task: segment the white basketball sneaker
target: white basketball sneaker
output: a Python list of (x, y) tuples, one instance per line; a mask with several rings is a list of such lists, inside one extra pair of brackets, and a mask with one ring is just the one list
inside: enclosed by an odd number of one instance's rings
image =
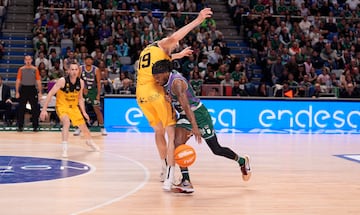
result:
[(73, 134), (75, 136), (79, 136), (81, 132), (82, 131), (78, 128), (76, 128)]
[(173, 183), (174, 177), (174, 166), (167, 166), (166, 169), (165, 179), (163, 183), (162, 189), (165, 191), (171, 191)]
[(175, 184), (172, 188), (172, 192), (176, 193), (180, 193), (189, 194), (194, 192), (194, 188), (192, 184), (189, 180), (183, 180), (180, 184), (176, 185)]
[(166, 177), (166, 166), (162, 166), (160, 176), (160, 182), (164, 182)]
[(107, 136), (107, 133), (105, 128), (101, 128), (101, 132), (102, 136)]
[(248, 155), (246, 155), (244, 156), (245, 162), (245, 164), (241, 166), (240, 167), (242, 174), (242, 178), (244, 181), (248, 181), (251, 177), (250, 159)]
[(170, 192), (172, 188), (173, 182), (172, 184), (172, 180), (168, 179), (165, 179), (164, 183), (163, 181), (162, 189), (165, 191)]
[(87, 140), (86, 143), (89, 147), (91, 147), (93, 151), (100, 151), (99, 147), (91, 140)]

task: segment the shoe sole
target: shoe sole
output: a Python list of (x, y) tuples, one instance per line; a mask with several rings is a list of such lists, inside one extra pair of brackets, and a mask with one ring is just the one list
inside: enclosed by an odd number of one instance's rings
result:
[(164, 180), (162, 187), (163, 190), (167, 192), (170, 192), (172, 188), (173, 184), (170, 180)]
[(74, 136), (80, 136), (81, 132), (81, 130), (79, 129), (75, 129), (73, 135)]
[(170, 190), (174, 193), (177, 193), (190, 194), (194, 192), (194, 189), (185, 189), (178, 187), (174, 187)]
[(162, 186), (163, 191), (168, 192), (169, 192), (173, 189), (170, 187), (171, 188), (164, 186)]
[[(248, 171), (247, 174), (248, 175), (242, 175), (242, 179), (245, 181), (249, 181), (251, 177), (251, 172), (250, 170), (246, 170)], [(248, 163), (250, 167), (250, 159), (248, 155), (246, 155), (244, 156), (245, 160), (245, 169), (246, 167), (246, 163)]]

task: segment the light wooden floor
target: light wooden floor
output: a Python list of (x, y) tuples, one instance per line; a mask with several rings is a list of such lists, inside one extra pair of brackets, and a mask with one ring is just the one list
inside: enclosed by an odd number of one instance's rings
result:
[[(253, 178), (248, 182), (242, 182), (239, 169), (235, 162), (212, 155), (205, 143), (198, 145), (191, 141), (191, 145), (195, 147), (198, 155), (197, 161), (190, 170), (195, 192), (191, 195), (174, 194), (163, 192), (159, 180), (160, 165), (154, 143), (152, 133), (111, 133), (106, 137), (101, 137), (99, 133), (93, 133), (94, 139), (101, 147), (103, 151), (99, 153), (89, 151), (80, 137), (70, 137), (69, 160), (77, 161), (89, 164), (92, 168), (90, 173), (71, 178), (33, 183), (11, 184), (0, 184), (0, 215), (33, 215), (82, 214), (101, 215), (124, 214), (202, 214), (206, 215), (231, 214), (247, 215), (288, 214), (322, 214), (327, 215), (360, 214), (360, 163), (340, 158), (333, 155), (346, 154), (360, 154), (360, 135), (285, 135), (265, 134), (261, 135), (241, 134), (220, 134), (219, 139), (223, 145), (232, 148), (237, 152), (250, 154), (252, 161)], [(29, 156), (60, 159), (60, 133), (56, 132), (23, 133), (9, 132), (1, 132), (0, 137), (0, 155)]]

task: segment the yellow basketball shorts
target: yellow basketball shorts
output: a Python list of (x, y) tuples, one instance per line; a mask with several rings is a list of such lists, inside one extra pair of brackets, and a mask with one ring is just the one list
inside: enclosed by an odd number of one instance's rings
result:
[(56, 110), (56, 112), (60, 120), (65, 116), (68, 116), (71, 121), (72, 125), (74, 126), (78, 126), (86, 123), (85, 122), (85, 121), (80, 110), (77, 106), (73, 107), (58, 107), (57, 105)]
[(138, 85), (136, 91), (136, 96), (137, 102), (142, 111), (152, 127), (156, 126), (160, 121), (164, 127), (170, 126), (176, 124), (176, 117), (175, 112), (172, 107), (169, 101), (167, 101), (165, 97), (165, 93), (163, 87), (153, 84), (147, 85)]

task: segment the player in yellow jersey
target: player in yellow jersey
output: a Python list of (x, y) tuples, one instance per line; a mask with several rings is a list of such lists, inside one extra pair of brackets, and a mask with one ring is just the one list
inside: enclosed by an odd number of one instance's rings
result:
[(48, 94), (45, 100), (42, 110), (40, 114), (40, 119), (44, 120), (48, 117), (47, 108), (49, 103), (52, 97), (56, 94), (56, 112), (62, 124), (62, 143), (63, 151), (62, 156), (67, 158), (67, 145), (69, 133), (70, 119), (73, 126), (78, 126), (83, 133), (86, 140), (86, 144), (90, 146), (94, 151), (99, 151), (98, 147), (93, 141), (91, 137), (90, 132), (86, 124), (84, 118), (89, 121), (89, 117), (85, 110), (84, 99), (83, 97), (84, 81), (78, 77), (79, 73), (79, 65), (76, 63), (71, 63), (68, 70), (68, 76), (60, 78), (53, 87)]
[[(165, 176), (163, 185), (163, 190), (170, 191), (173, 183), (174, 167), (175, 164), (173, 156), (175, 133), (175, 128), (174, 126), (176, 122), (175, 116), (175, 112), (172, 110), (171, 105), (165, 98), (164, 90), (161, 86), (157, 85), (155, 80), (152, 75), (152, 67), (155, 62), (166, 59), (172, 60), (181, 58), (192, 54), (190, 47), (180, 52), (181, 53), (172, 54), (172, 52), (176, 47), (179, 41), (185, 37), (190, 31), (202, 23), (206, 18), (210, 18), (212, 14), (211, 8), (205, 8), (199, 12), (199, 15), (191, 22), (178, 30), (169, 36), (164, 38), (149, 45), (140, 53), (137, 79), (136, 94), (136, 98), (139, 106), (149, 122), (155, 133), (155, 140), (162, 163), (163, 170), (162, 175)], [(166, 143), (165, 134), (166, 132), (168, 136), (168, 144)]]

